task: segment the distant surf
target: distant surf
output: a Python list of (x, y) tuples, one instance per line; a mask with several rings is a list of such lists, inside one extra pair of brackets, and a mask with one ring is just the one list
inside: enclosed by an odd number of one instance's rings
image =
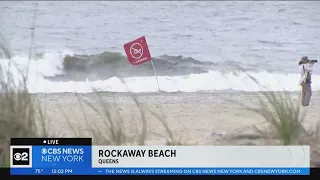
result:
[[(137, 66), (131, 65), (121, 53), (115, 52), (105, 52), (95, 55), (76, 55), (70, 52), (62, 53), (45, 53), (33, 57), (29, 64), (28, 75), (28, 88), (31, 93), (55, 93), (70, 92), (87, 93), (95, 91), (104, 92), (134, 92), (138, 93), (145, 92), (155, 92), (159, 90), (156, 81), (151, 64), (147, 63)], [(299, 78), (299, 74), (292, 74), (278, 73), (263, 71), (255, 71), (234, 69), (216, 68), (222, 65), (209, 62), (201, 62), (191, 57), (175, 56), (164, 55), (153, 59), (156, 68), (161, 91), (170, 92), (193, 92), (225, 90), (242, 91), (297, 91), (301, 89), (298, 84)], [(20, 71), (8, 66), (9, 61), (5, 59), (0, 60), (3, 69), (10, 68), (15, 80), (21, 79), (20, 72), (26, 73), (28, 62), (28, 56), (16, 56), (11, 60), (16, 62)], [(320, 75), (313, 75), (313, 91), (320, 91)], [(253, 77), (259, 81), (259, 85), (254, 82), (249, 75)], [(223, 71), (216, 70), (223, 69)]]
[[(92, 80), (105, 80), (115, 76), (124, 78), (131, 77), (152, 76), (154, 73), (151, 63), (149, 62), (139, 65), (132, 66), (128, 61), (127, 57), (118, 52), (111, 52), (107, 51), (102, 53), (94, 55), (64, 55), (62, 62), (63, 71), (64, 73), (58, 76), (48, 77), (50, 80), (57, 81), (73, 80), (78, 81), (84, 80), (88, 78)], [(162, 55), (163, 56), (151, 58), (153, 61), (156, 68), (157, 75), (162, 76), (172, 76), (187, 75), (193, 73), (204, 73), (209, 71), (216, 64), (211, 62), (201, 62), (191, 57), (176, 56)]]

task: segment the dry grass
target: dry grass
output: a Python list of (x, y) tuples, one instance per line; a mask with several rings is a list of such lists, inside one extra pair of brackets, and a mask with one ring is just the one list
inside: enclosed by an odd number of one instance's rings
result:
[[(253, 127), (258, 136), (257, 137), (265, 143), (272, 145), (310, 145), (311, 151), (311, 166), (316, 167), (320, 167), (320, 120), (314, 127), (313, 125), (314, 129), (306, 129), (303, 124), (305, 120), (306, 116), (302, 112), (300, 102), (292, 99), (292, 96), (287, 92), (276, 92), (265, 91), (258, 93), (256, 97), (259, 101), (259, 106), (253, 107), (240, 103), (240, 105), (249, 111), (256, 113), (263, 117), (264, 123), (265, 126), (260, 127), (256, 126)], [(253, 81), (259, 85), (259, 81), (252, 77), (253, 76), (248, 75)]]
[[(0, 156), (0, 162), (2, 166), (8, 166), (9, 162), (8, 155), (10, 143), (10, 138), (19, 137), (47, 137), (47, 132), (45, 126), (45, 120), (39, 105), (32, 97), (27, 88), (27, 81), (25, 77), (20, 80), (16, 80), (14, 76), (11, 71), (13, 69), (16, 67), (14, 62), (10, 61), (12, 56), (9, 50), (3, 42), (4, 39), (1, 35), (0, 50), (0, 54), (4, 57), (9, 60), (7, 64), (7, 70), (1, 66), (0, 71), (0, 115)], [(42, 120), (37, 122), (36, 119)]]

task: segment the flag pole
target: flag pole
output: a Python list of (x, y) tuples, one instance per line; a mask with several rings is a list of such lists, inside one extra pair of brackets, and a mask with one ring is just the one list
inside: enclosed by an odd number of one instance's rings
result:
[(152, 58), (151, 60), (152, 66), (154, 71), (154, 75), (155, 75), (158, 87), (159, 93), (161, 90), (159, 84), (157, 75), (154, 64)]

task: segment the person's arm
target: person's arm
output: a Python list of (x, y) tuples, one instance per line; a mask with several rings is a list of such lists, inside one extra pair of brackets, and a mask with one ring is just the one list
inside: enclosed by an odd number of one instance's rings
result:
[(305, 64), (304, 67), (305, 72), (312, 72), (313, 68), (313, 63), (309, 63), (311, 64)]

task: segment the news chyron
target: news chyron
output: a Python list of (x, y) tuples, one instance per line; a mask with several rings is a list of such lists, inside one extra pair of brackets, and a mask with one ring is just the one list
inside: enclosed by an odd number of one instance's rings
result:
[[(91, 138), (12, 138), (10, 148), (10, 175), (57, 175), (61, 174), (65, 175), (82, 174), (86, 174), (86, 169), (92, 169), (92, 161), (91, 148), (92, 142)], [(80, 168), (82, 172), (77, 172)]]

